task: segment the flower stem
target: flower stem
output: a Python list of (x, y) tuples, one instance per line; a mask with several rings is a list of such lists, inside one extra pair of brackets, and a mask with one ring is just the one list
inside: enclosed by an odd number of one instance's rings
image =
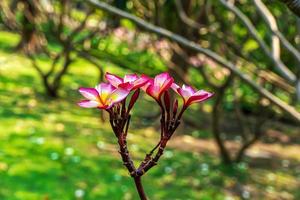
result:
[(141, 176), (137, 176), (135, 177), (134, 178), (135, 183), (136, 187), (136, 188), (139, 194), (141, 200), (147, 200), (147, 198), (143, 188), (141, 180)]

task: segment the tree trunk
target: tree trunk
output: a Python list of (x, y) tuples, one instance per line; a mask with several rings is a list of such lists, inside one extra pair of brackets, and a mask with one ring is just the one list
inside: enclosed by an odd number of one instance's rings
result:
[(232, 163), (229, 153), (226, 148), (224, 142), (221, 137), (220, 124), (220, 116), (221, 103), (223, 98), (223, 94), (219, 93), (218, 92), (215, 98), (215, 102), (212, 113), (212, 131), (216, 142), (219, 149), (219, 153), (222, 160), (222, 163), (226, 165), (231, 165)]
[(22, 24), (21, 37), (20, 41), (16, 47), (17, 50), (23, 51), (30, 54), (41, 52), (43, 47), (43, 37), (37, 32), (36, 25), (36, 18), (38, 15), (37, 1), (33, 1), (20, 0), (20, 1), (24, 6), (24, 15), (22, 20)]

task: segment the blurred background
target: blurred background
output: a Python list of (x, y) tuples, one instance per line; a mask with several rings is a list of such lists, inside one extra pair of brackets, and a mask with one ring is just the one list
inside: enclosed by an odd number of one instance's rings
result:
[[(173, 200), (224, 199), (300, 199), (300, 81), (300, 21), (297, 15), (297, 4), (283, 4), (290, 1), (240, 0), (152, 0), (109, 0), (105, 1), (91, 0), (0, 0), (0, 200), (65, 200), (76, 199), (97, 200), (101, 199), (124, 200), (138, 199), (133, 182), (122, 164), (117, 149), (116, 141), (105, 114), (96, 109), (82, 109), (75, 104), (82, 98), (77, 90), (80, 86), (91, 87), (102, 81), (105, 71), (122, 76), (127, 73), (144, 73), (151, 76), (167, 70), (181, 84), (186, 83), (215, 93), (214, 97), (207, 102), (190, 107), (158, 165), (143, 177), (146, 192), (151, 199)], [(138, 164), (159, 138), (159, 109), (155, 102), (143, 94), (134, 109), (128, 143), (134, 159)]]

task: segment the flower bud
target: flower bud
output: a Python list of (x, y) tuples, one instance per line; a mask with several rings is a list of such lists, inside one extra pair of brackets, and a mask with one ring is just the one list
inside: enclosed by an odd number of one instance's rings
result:
[(173, 118), (175, 118), (177, 113), (178, 107), (178, 101), (176, 98), (173, 105)]
[(129, 112), (131, 110), (138, 98), (140, 93), (140, 89), (137, 89), (132, 96), (130, 102), (128, 106), (128, 111), (126, 112)]
[(164, 102), (167, 113), (171, 112), (170, 111), (170, 95), (168, 91), (167, 90), (164, 94)]

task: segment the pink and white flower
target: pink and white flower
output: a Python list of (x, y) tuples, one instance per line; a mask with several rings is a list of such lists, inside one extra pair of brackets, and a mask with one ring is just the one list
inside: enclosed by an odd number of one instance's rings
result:
[(160, 101), (161, 95), (170, 88), (174, 80), (167, 72), (165, 72), (155, 76), (155, 78), (154, 79), (150, 79), (144, 89), (146, 90), (146, 93), (153, 97), (155, 99), (159, 101)]
[(173, 83), (171, 87), (177, 93), (183, 98), (184, 104), (186, 107), (194, 103), (196, 103), (204, 101), (208, 99), (213, 96), (213, 93), (208, 92), (204, 90), (195, 91), (192, 87), (184, 84), (183, 83), (182, 87), (178, 86), (177, 84)]
[(145, 75), (141, 75), (140, 77), (135, 74), (128, 74), (123, 77), (125, 78), (122, 78), (116, 75), (108, 73), (106, 73), (105, 76), (106, 80), (115, 87), (120, 87), (126, 89), (130, 91), (134, 90), (143, 86), (148, 82), (150, 78)]
[(87, 108), (92, 108), (107, 109), (111, 108), (114, 104), (118, 103), (127, 97), (130, 91), (126, 89), (122, 88), (117, 88), (112, 85), (109, 83), (101, 83), (94, 88), (80, 88), (79, 91), (86, 99), (78, 103), (79, 106)]

